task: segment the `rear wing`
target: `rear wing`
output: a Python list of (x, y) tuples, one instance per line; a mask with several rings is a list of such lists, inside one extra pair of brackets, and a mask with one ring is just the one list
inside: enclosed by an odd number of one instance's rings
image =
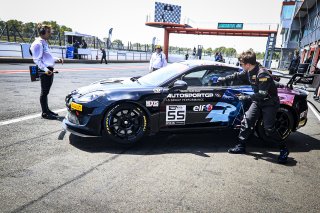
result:
[(280, 78), (284, 78), (289, 79), (288, 84), (287, 82), (287, 87), (291, 89), (296, 88), (305, 89), (303, 90), (313, 91), (319, 86), (320, 82), (320, 74), (311, 74), (297, 73), (293, 75), (285, 74), (276, 70), (272, 70), (268, 69), (268, 71), (270, 71), (272, 75), (274, 80), (279, 82), (280, 80)]
[(313, 88), (314, 89), (318, 87), (320, 82), (320, 75), (318, 74), (309, 74), (297, 73), (292, 76), (287, 84), (287, 88), (288, 86), (292, 90), (294, 85), (299, 85), (303, 87), (305, 89), (309, 88)]

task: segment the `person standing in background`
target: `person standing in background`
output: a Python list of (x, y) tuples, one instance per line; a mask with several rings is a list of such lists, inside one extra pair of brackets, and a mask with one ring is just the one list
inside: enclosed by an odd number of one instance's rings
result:
[(293, 74), (297, 73), (298, 68), (300, 63), (300, 60), (299, 51), (296, 51), (295, 54), (294, 58), (292, 59), (290, 64), (289, 67), (289, 74)]
[(82, 48), (86, 49), (87, 48), (87, 44), (85, 40), (83, 38), (82, 42), (81, 47)]
[(162, 51), (162, 49), (160, 45), (156, 45), (155, 50), (156, 50), (152, 55), (150, 61), (149, 69), (151, 73), (152, 72), (166, 66), (167, 64), (166, 56), (165, 55)]
[(105, 60), (105, 64), (108, 64), (106, 57), (106, 52), (104, 48), (101, 48), (102, 58), (101, 59), (101, 63), (100, 61), (101, 65), (104, 59)]

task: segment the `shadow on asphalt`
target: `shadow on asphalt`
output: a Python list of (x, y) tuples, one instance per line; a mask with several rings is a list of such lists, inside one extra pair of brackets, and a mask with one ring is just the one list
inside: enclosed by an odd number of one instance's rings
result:
[[(94, 153), (104, 152), (117, 154), (122, 153), (136, 155), (154, 155), (176, 153), (188, 153), (203, 157), (210, 157), (207, 153), (223, 153), (236, 144), (237, 140), (237, 131), (223, 130), (221, 131), (215, 131), (211, 133), (197, 133), (173, 134), (161, 133), (154, 136), (147, 137), (136, 145), (124, 147), (111, 142), (106, 137), (94, 138), (85, 138), (70, 134), (69, 137), (70, 144), (83, 151)], [(247, 155), (251, 156), (256, 160), (264, 160), (273, 163), (277, 163), (279, 149), (276, 144), (268, 144), (255, 137), (254, 137), (247, 143)], [(291, 134), (287, 141), (288, 147), (291, 153), (296, 152), (308, 152), (312, 150), (320, 150), (320, 141), (309, 136), (299, 132), (296, 132)], [(297, 161), (289, 155), (287, 166), (296, 166)]]

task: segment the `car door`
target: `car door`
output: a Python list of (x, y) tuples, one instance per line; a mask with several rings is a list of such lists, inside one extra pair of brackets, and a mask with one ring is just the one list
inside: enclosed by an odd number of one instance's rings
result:
[(206, 118), (207, 114), (211, 111), (213, 107), (213, 103), (217, 102), (219, 98), (222, 94), (217, 93), (219, 92), (214, 92), (214, 87), (209, 85), (204, 82), (204, 77), (210, 72), (213, 67), (207, 66), (195, 68), (188, 72), (182, 75), (177, 79), (185, 81), (188, 85), (188, 88), (185, 90), (178, 90), (169, 92), (169, 93), (165, 99), (161, 104), (160, 119), (160, 128), (184, 128), (210, 126), (216, 125)]
[[(244, 111), (243, 106), (239, 101), (237, 97), (242, 91), (242, 84), (239, 80), (227, 81), (219, 83), (220, 82), (216, 82), (218, 77), (225, 77), (239, 71), (238, 68), (231, 67), (225, 66), (216, 66), (204, 76), (204, 83), (209, 82), (207, 83), (213, 87), (214, 94), (220, 95), (213, 104), (214, 105), (211, 111), (207, 114), (206, 119), (210, 119), (209, 123), (210, 122), (215, 124), (218, 126), (233, 126), (239, 123), (241, 119)], [(243, 86), (246, 88), (248, 86)], [(212, 81), (213, 78), (215, 81)]]
[(222, 84), (211, 84), (210, 81), (213, 78), (224, 77), (238, 71), (238, 68), (223, 66), (215, 66), (211, 66), (199, 67), (181, 76), (180, 79), (188, 83), (188, 88), (185, 90), (179, 90), (169, 93), (162, 104), (163, 104), (160, 116), (160, 128), (187, 128), (218, 127), (225, 127), (237, 124), (241, 118), (244, 110), (236, 95), (247, 88), (247, 86), (239, 85), (239, 82), (229, 82)]

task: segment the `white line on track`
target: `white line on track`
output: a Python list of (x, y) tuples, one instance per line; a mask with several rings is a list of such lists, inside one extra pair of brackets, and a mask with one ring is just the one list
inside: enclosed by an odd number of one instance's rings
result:
[(309, 108), (310, 108), (319, 121), (320, 121), (320, 115), (319, 114), (313, 106), (309, 103), (307, 103)]
[[(39, 114), (35, 114), (21, 117), (13, 119), (2, 121), (0, 122), (0, 126), (8, 125), (9, 124), (16, 123), (18, 122), (27, 120), (39, 117), (41, 116), (41, 113), (37, 113)], [(55, 110), (53, 111), (57, 113), (61, 112), (66, 111), (66, 108), (62, 109)]]

